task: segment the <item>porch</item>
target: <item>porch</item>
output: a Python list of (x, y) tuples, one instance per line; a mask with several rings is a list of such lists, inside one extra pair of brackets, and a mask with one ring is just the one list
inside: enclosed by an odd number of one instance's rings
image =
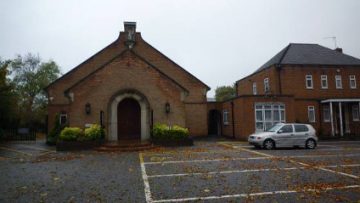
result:
[(346, 134), (360, 134), (360, 111), (359, 113), (360, 105), (360, 99), (329, 99), (321, 101), (323, 119), (322, 120), (323, 125), (330, 124), (331, 129), (330, 134), (333, 136), (337, 135), (339, 136), (343, 136)]

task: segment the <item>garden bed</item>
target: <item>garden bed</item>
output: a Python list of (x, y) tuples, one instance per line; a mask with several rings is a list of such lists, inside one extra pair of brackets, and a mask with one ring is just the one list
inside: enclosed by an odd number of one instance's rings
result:
[(101, 140), (88, 140), (86, 141), (58, 141), (56, 145), (56, 150), (59, 151), (68, 151), (85, 150), (89, 150), (100, 146), (105, 141)]

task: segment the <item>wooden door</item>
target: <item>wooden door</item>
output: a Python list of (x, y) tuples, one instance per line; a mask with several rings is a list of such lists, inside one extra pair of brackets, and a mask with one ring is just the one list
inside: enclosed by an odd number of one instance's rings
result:
[(131, 98), (127, 98), (123, 100), (118, 104), (117, 114), (118, 116), (118, 138), (119, 140), (130, 139), (140, 139), (141, 137), (141, 112), (139, 103), (135, 100)]

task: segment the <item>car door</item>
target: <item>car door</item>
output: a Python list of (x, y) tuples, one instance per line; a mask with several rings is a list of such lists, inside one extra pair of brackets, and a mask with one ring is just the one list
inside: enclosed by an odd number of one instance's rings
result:
[(286, 124), (278, 130), (275, 136), (276, 136), (276, 141), (275, 139), (276, 145), (276, 146), (281, 147), (286, 147), (293, 146), (292, 141), (293, 143), (293, 135), (294, 137), (293, 126), (290, 124)]
[(295, 136), (294, 135), (295, 139), (294, 139), (296, 143), (297, 146), (304, 146), (307, 138), (309, 135), (309, 130), (307, 126), (303, 124), (295, 124), (294, 126), (295, 134), (294, 132)]

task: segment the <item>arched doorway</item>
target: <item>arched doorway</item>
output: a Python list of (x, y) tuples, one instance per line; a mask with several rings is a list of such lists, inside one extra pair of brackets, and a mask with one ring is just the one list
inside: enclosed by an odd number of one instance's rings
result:
[[(127, 139), (139, 139), (139, 138), (143, 141), (150, 139), (150, 105), (146, 97), (140, 92), (136, 90), (132, 89), (124, 89), (116, 93), (110, 98), (108, 108), (108, 118), (110, 122), (108, 122), (108, 133), (106, 139), (110, 141), (115, 141)], [(138, 132), (140, 127), (140, 133)]]
[(208, 119), (209, 117), (208, 124), (208, 134), (214, 136), (214, 135), (217, 136), (221, 135), (221, 114), (218, 110), (214, 109), (209, 111), (209, 114)]
[(118, 126), (118, 140), (139, 139), (141, 138), (141, 109), (139, 104), (135, 99), (131, 98), (124, 98), (118, 105), (117, 112), (118, 120), (117, 118)]

